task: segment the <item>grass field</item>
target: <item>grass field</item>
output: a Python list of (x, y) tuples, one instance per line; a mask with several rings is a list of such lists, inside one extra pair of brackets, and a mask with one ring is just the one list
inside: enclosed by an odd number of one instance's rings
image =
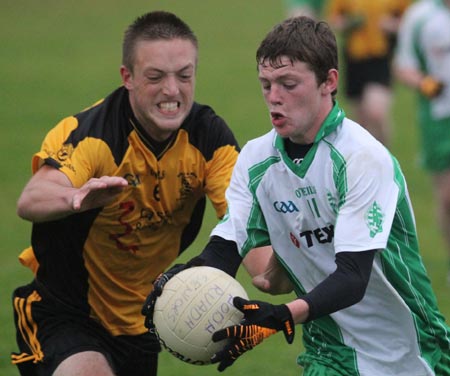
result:
[[(30, 224), (19, 219), (15, 213), (16, 201), (23, 186), (30, 177), (30, 157), (39, 147), (45, 132), (64, 116), (75, 113), (107, 94), (120, 84), (119, 71), (123, 30), (135, 17), (149, 10), (163, 9), (176, 12), (192, 26), (200, 41), (200, 60), (197, 84), (196, 101), (209, 104), (228, 121), (241, 143), (270, 129), (270, 124), (257, 81), (254, 54), (259, 42), (270, 28), (284, 16), (283, 2), (271, 0), (208, 0), (146, 0), (98, 0), (94, 1), (82, 0), (2, 0), (1, 10), (0, 99), (1, 134), (0, 143), (2, 184), (0, 188), (1, 237), (0, 310), (0, 376), (18, 375), (17, 369), (10, 365), (9, 353), (16, 350), (12, 320), (10, 297), (13, 287), (31, 280), (31, 274), (17, 263), (17, 254), (30, 243)], [(444, 248), (434, 217), (433, 198), (429, 179), (417, 166), (417, 143), (413, 94), (401, 87), (396, 87), (393, 114), (395, 123), (391, 150), (398, 158), (408, 179), (411, 197), (414, 205), (423, 256), (444, 315), (450, 318), (450, 294), (445, 282), (447, 266)], [(283, 335), (271, 337), (264, 344), (248, 354), (227, 371), (227, 375), (299, 375), (301, 371), (295, 364), (295, 359), (301, 347), (299, 334), (292, 346), (285, 345)], [(216, 372), (214, 367), (201, 367), (184, 364), (167, 353), (162, 353), (159, 375), (210, 375)], [(215, 221), (209, 208), (203, 230), (198, 240), (183, 257), (192, 257), (203, 245)], [(252, 298), (266, 298), (250, 286), (247, 276), (241, 271), (238, 276)], [(282, 302), (287, 297), (276, 297), (275, 301)], [(345, 98), (339, 97), (340, 103), (345, 105)]]

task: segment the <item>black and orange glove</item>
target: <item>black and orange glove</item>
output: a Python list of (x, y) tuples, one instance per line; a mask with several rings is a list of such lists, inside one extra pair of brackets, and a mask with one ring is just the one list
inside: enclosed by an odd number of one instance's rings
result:
[(269, 303), (254, 300), (249, 301), (239, 297), (234, 297), (233, 302), (235, 307), (244, 313), (244, 318), (240, 325), (234, 325), (218, 331), (213, 334), (213, 341), (216, 342), (226, 339), (230, 340), (228, 344), (220, 351), (213, 355), (211, 359), (211, 363), (220, 363), (217, 369), (221, 372), (233, 364), (238, 357), (247, 351), (252, 349), (259, 344), (265, 339), (279, 331), (283, 331), (286, 339), (289, 344), (293, 342), (295, 331), (294, 323), (289, 308), (285, 305), (273, 305)]
[(438, 96), (442, 91), (444, 87), (443, 83), (430, 76), (425, 76), (421, 81), (419, 87), (419, 89), (422, 94), (428, 98), (434, 98)]
[(203, 265), (204, 261), (199, 257), (195, 257), (185, 264), (176, 264), (166, 272), (162, 273), (157, 277), (153, 283), (153, 288), (152, 292), (148, 295), (144, 304), (142, 308), (141, 313), (145, 316), (145, 320), (144, 325), (150, 330), (154, 329), (153, 317), (156, 300), (162, 293), (163, 289), (165, 285), (173, 276), (182, 271), (191, 267)]

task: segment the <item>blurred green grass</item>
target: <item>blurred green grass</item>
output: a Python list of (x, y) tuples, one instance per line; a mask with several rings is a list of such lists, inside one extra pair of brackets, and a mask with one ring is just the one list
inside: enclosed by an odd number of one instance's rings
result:
[[(137, 16), (150, 10), (162, 9), (175, 12), (191, 25), (200, 40), (200, 51), (196, 98), (198, 102), (207, 103), (226, 119), (242, 145), (249, 139), (265, 133), (271, 127), (256, 77), (255, 51), (261, 39), (270, 28), (284, 17), (283, 1), (269, 0), (208, 0), (159, 0), (153, 1), (89, 0), (2, 0), (0, 16), (0, 69), (1, 175), (3, 183), (0, 187), (1, 200), (0, 253), (2, 269), (0, 277), (0, 374), (4, 376), (18, 375), (16, 368), (10, 365), (9, 353), (16, 350), (10, 300), (13, 287), (31, 280), (31, 274), (17, 263), (18, 253), (29, 244), (31, 225), (17, 217), (15, 211), (16, 200), (29, 177), (31, 155), (38, 150), (44, 134), (64, 116), (77, 112), (107, 94), (120, 84), (119, 70), (121, 55), (121, 42), (124, 29)], [(450, 318), (450, 296), (445, 281), (447, 266), (446, 255), (434, 216), (434, 202), (428, 177), (416, 166), (417, 142), (413, 94), (401, 87), (396, 87), (393, 114), (395, 123), (392, 150), (399, 160), (407, 177), (416, 216), (423, 256), (444, 315)], [(300, 327), (294, 345), (287, 346), (282, 336), (273, 336), (226, 371), (230, 375), (267, 375), (271, 374), (300, 375), (300, 369), (296, 366), (295, 359), (301, 348)], [(216, 372), (213, 366), (199, 367), (185, 364), (164, 352), (161, 357), (159, 375), (209, 375)], [(192, 257), (204, 244), (216, 220), (209, 206), (201, 235), (190, 249), (182, 256), (182, 260)], [(253, 298), (268, 299), (252, 287), (245, 272), (240, 271), (238, 277)], [(287, 297), (275, 297), (275, 302), (281, 302)], [(345, 106), (345, 98), (339, 97), (340, 103)]]

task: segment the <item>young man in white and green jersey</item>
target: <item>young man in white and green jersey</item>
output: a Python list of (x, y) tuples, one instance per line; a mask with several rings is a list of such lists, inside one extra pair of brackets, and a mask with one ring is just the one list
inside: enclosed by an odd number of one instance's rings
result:
[(304, 353), (297, 358), (306, 376), (407, 376), (450, 375), (450, 330), (440, 312), (419, 252), (413, 213), (404, 176), (396, 159), (360, 125), (347, 118), (335, 99), (338, 82), (337, 50), (335, 36), (327, 24), (305, 17), (287, 19), (273, 28), (261, 43), (256, 54), (259, 78), (274, 130), (246, 144), (238, 158), (227, 193), (228, 213), (212, 233), (211, 239), (201, 255), (187, 264), (174, 267), (155, 282), (155, 292), (149, 296), (143, 310), (147, 317), (147, 326), (152, 327), (151, 319), (154, 302), (167, 280), (177, 272), (188, 266), (201, 263), (222, 269), (234, 276), (242, 260), (257, 287), (270, 293), (287, 292), (288, 281), (298, 296), (295, 300), (279, 305), (236, 297), (232, 303), (245, 314), (243, 323), (215, 332), (212, 340), (231, 339), (227, 346), (211, 358), (221, 372), (232, 364), (238, 357), (278, 331), (283, 331), (288, 343), (292, 343), (296, 324), (303, 324)]
[(402, 21), (398, 36), (398, 46), (394, 62), (395, 72), (400, 81), (418, 91), (418, 119), (421, 148), (421, 162), (423, 167), (432, 177), (435, 191), (437, 212), (440, 225), (447, 245), (449, 261), (448, 283), (450, 284), (450, 0), (422, 0), (415, 3), (407, 10)]

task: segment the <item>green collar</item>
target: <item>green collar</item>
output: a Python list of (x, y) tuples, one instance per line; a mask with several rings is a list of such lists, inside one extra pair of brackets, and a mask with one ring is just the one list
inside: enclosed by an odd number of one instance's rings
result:
[(277, 134), (274, 141), (274, 146), (279, 152), (284, 162), (293, 172), (302, 177), (303, 177), (313, 160), (320, 140), (333, 132), (342, 122), (345, 116), (345, 112), (340, 108), (338, 102), (335, 100), (334, 106), (326, 118), (319, 130), (315, 138), (313, 145), (306, 155), (303, 161), (300, 165), (296, 165), (288, 156), (285, 149), (283, 138)]

